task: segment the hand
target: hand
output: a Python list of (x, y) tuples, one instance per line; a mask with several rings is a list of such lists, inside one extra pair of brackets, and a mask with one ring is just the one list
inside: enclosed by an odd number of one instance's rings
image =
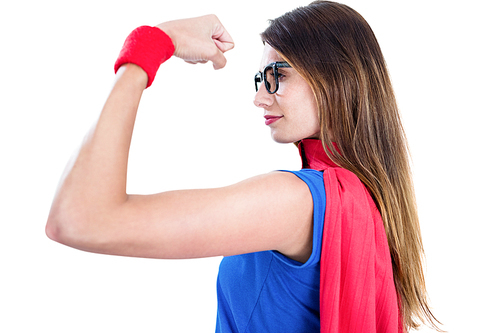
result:
[(234, 47), (234, 42), (229, 34), (215, 15), (209, 15), (200, 17), (171, 21), (162, 23), (156, 26), (170, 36), (175, 46), (175, 51), (174, 55), (192, 64), (201, 63), (212, 61), (215, 70), (225, 67), (226, 60), (224, 53)]

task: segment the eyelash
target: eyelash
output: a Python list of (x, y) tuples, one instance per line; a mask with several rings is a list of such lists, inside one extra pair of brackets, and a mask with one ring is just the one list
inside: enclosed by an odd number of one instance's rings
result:
[[(278, 72), (278, 79), (280, 80), (284, 78), (286, 76), (282, 73)], [(274, 77), (274, 73), (270, 73), (272, 74), (270, 75)]]

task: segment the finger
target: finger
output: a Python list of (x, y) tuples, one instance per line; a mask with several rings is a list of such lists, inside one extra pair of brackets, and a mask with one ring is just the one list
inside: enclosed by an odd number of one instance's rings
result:
[(216, 39), (214, 39), (214, 42), (219, 50), (224, 53), (234, 48), (234, 43), (232, 43), (222, 42)]
[(220, 69), (226, 66), (227, 61), (225, 57), (222, 52), (217, 48), (216, 50), (209, 59), (211, 61), (212, 61), (214, 69)]
[(230, 50), (235, 47), (234, 46), (234, 42), (232, 38), (225, 28), (219, 23), (219, 25), (217, 25), (215, 30), (212, 36), (212, 38), (219, 49), (223, 52), (225, 52)]

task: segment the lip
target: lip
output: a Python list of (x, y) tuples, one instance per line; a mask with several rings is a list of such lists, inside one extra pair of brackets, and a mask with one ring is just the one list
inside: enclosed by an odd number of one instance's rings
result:
[(277, 116), (265, 115), (264, 118), (266, 119), (265, 122), (266, 125), (269, 125), (275, 122), (283, 117), (284, 116)]

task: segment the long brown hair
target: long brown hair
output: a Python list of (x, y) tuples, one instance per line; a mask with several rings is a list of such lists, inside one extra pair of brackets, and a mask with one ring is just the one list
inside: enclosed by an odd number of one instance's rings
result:
[[(385, 61), (373, 31), (361, 15), (346, 5), (325, 1), (316, 1), (307, 6), (298, 8), (272, 21), (262, 36), (263, 41), (272, 47), (304, 77), (314, 92), (318, 106), (320, 126), (320, 138), (326, 152), (335, 163), (355, 173), (370, 191), (382, 215), (391, 254), (395, 284), (399, 299), (399, 305), (402, 319), (407, 330), (418, 327), (420, 322), (429, 324), (436, 329), (438, 322), (429, 308), (422, 266), (423, 249), (412, 180), (407, 143)], [(333, 147), (333, 141), (337, 145), (339, 152)]]

